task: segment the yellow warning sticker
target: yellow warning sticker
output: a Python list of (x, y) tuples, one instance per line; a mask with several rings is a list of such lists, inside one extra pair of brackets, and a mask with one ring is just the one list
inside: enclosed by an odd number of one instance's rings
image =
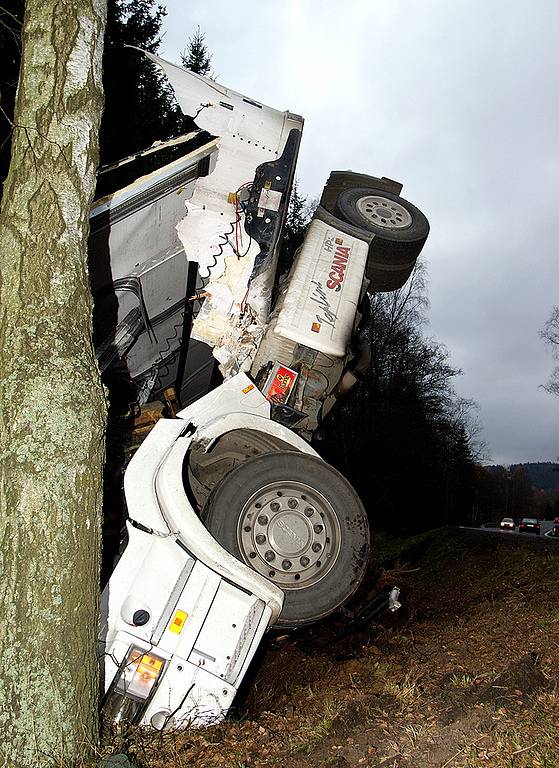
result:
[(254, 385), (252, 384), (242, 389), (243, 394), (247, 394), (254, 389)]
[(172, 632), (178, 634), (181, 632), (188, 616), (187, 613), (179, 609), (176, 612), (168, 628)]

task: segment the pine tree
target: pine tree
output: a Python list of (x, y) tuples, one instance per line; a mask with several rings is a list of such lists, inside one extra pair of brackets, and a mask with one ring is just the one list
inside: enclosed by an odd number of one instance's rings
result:
[(195, 32), (189, 40), (187, 48), (181, 54), (182, 63), (185, 68), (197, 74), (205, 76), (209, 76), (212, 56), (209, 53), (205, 41), (205, 35), (201, 30), (199, 25)]
[(283, 233), (283, 239), (282, 246), (278, 263), (278, 276), (287, 271), (291, 266), (296, 251), (302, 243), (312, 214), (313, 206), (307, 202), (307, 197), (300, 194), (298, 181), (296, 178), (293, 183), (286, 220)]
[(399, 291), (366, 295), (360, 306), (361, 319), (358, 334), (354, 335), (352, 346), (356, 356), (349, 363), (358, 383), (323, 422), (320, 452), (331, 463), (343, 472), (354, 485), (367, 508), (374, 512), (376, 525), (410, 532), (471, 518), (472, 503), (471, 476), (474, 468), (470, 424), (472, 403), (457, 399), (452, 387), (452, 378), (459, 373), (450, 363), (447, 351), (434, 340), (424, 336), (422, 330), (427, 302), (422, 271), (419, 266), (407, 285)]
[(124, 46), (135, 46), (156, 54), (159, 47), (161, 26), (166, 13), (165, 8), (152, 0), (109, 0), (103, 66), (104, 84), (106, 99), (100, 137), (101, 163), (112, 162), (151, 145), (156, 140), (161, 140), (184, 131), (186, 122), (175, 100), (172, 91), (162, 72), (140, 52)]
[[(133, 46), (155, 53), (159, 48), (161, 27), (167, 10), (155, 0), (108, 0), (103, 62), (105, 104), (100, 136), (100, 150), (101, 164), (112, 162), (151, 145), (155, 141), (192, 129), (192, 122), (181, 113), (169, 84), (160, 69), (139, 51), (125, 46)], [(0, 44), (3, 54), (3, 65), (0, 71), (0, 104), (2, 111), (0, 118), (0, 182), (4, 177), (8, 167), (14, 98), (21, 52), (20, 29), (23, 16), (23, 0), (3, 0), (0, 4)]]

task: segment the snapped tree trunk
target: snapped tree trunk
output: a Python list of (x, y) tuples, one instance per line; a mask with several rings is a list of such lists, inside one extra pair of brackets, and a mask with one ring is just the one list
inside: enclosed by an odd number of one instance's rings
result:
[(98, 583), (105, 403), (91, 341), (91, 302), (86, 261), (88, 214), (94, 190), (98, 151), (97, 137), (102, 107), (101, 62), (107, 0), (27, 0), (24, 20), (22, 62), (15, 111), (11, 161), (0, 213), (0, 595), (2, 618), (0, 626), (0, 766), (52, 766), (84, 756), (97, 742), (97, 669)]

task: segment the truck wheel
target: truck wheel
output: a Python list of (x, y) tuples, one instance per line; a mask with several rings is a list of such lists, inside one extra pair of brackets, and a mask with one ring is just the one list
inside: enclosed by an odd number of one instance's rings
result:
[(371, 289), (380, 291), (393, 290), (402, 287), (410, 275), (429, 233), (429, 222), (421, 211), (412, 204), (400, 197), (389, 192), (370, 188), (353, 188), (341, 192), (336, 203), (336, 214), (347, 222), (375, 235), (370, 245), (366, 273), (372, 283)]
[(340, 473), (319, 458), (296, 452), (276, 452), (255, 457), (238, 466), (227, 475), (211, 495), (203, 515), (206, 527), (226, 550), (283, 589), (285, 596), (284, 607), (277, 623), (283, 626), (294, 627), (310, 623), (324, 617), (340, 606), (355, 592), (364, 575), (369, 548), (369, 528), (365, 511), (355, 491)]

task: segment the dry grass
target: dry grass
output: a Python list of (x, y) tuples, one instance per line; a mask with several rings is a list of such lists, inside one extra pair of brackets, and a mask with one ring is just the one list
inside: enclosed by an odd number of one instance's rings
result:
[(466, 765), (470, 768), (477, 767), (485, 763), (495, 768), (557, 768), (559, 764), (559, 695), (557, 689), (542, 693), (534, 698), (520, 715), (501, 709), (497, 713), (498, 720), (494, 732), (486, 738), (484, 744), (470, 748), (468, 752)]
[(533, 693), (506, 691), (501, 699), (476, 703), (478, 693), (491, 688), (491, 683), (509, 662), (530, 651), (538, 653), (543, 671), (551, 681), (559, 675), (559, 613), (548, 595), (555, 591), (558, 557), (553, 550), (502, 547), (493, 539), (455, 538), (443, 532), (422, 536), (410, 558), (400, 551), (402, 542), (385, 543), (392, 556), (404, 563), (403, 593), (405, 608), (398, 619), (385, 617), (385, 628), (377, 626), (339, 646), (312, 648), (312, 633), (300, 633), (278, 649), (268, 651), (242, 713), (243, 719), (206, 729), (177, 731), (163, 735), (132, 728), (107, 736), (105, 751), (127, 752), (140, 768), (305, 768), (332, 765), (348, 768), (375, 768), (383, 761), (409, 768), (559, 768), (559, 692), (555, 689), (540, 689)]

